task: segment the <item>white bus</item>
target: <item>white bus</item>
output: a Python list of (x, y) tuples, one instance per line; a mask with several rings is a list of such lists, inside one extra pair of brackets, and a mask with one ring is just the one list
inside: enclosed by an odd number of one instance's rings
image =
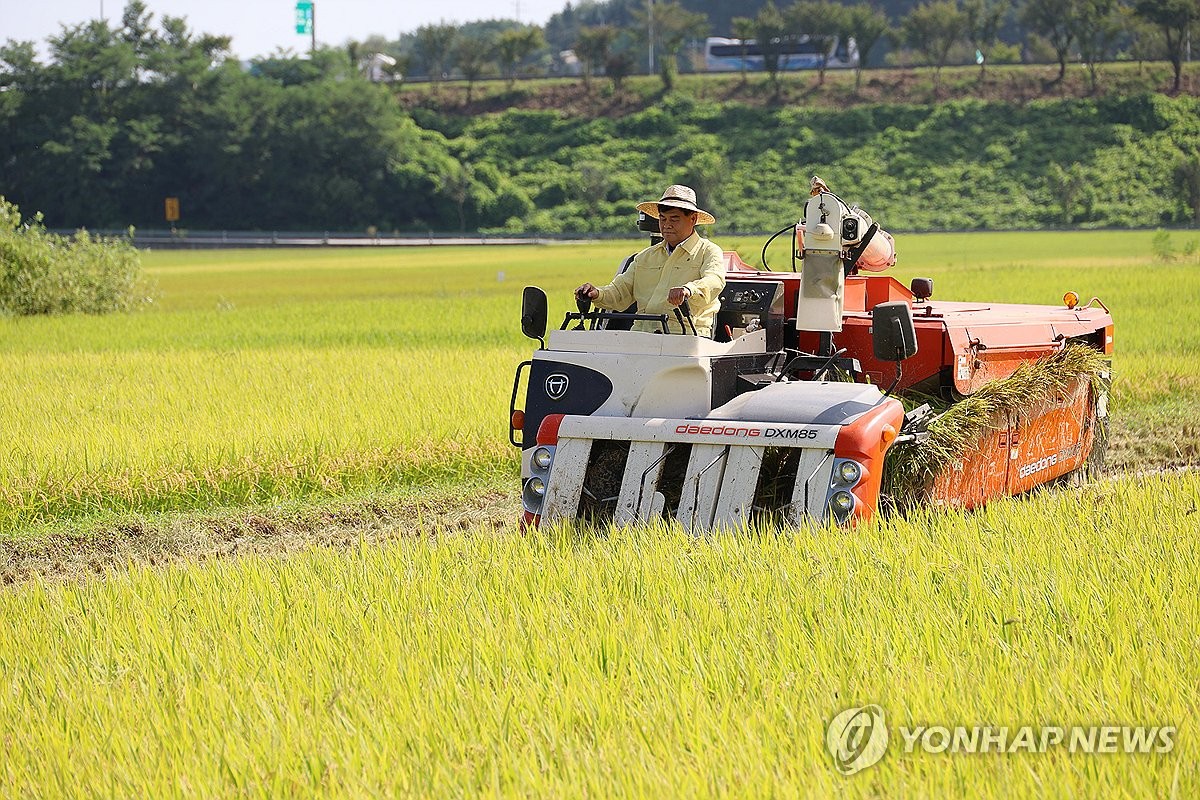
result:
[[(779, 57), (779, 70), (793, 70), (820, 69), (822, 58), (826, 58), (825, 67), (829, 69), (852, 69), (859, 67), (859, 56), (854, 38), (843, 40), (839, 37), (833, 37), (827, 49), (823, 52), (819, 42), (806, 35), (784, 42)], [(764, 71), (764, 58), (762, 49), (755, 40), (744, 40), (716, 37), (709, 37), (705, 44), (705, 62), (707, 71)]]

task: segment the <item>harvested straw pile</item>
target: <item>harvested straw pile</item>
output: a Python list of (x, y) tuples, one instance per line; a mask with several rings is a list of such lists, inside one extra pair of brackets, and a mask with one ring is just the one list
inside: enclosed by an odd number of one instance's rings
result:
[(952, 404), (923, 397), (915, 403), (928, 402), (940, 413), (928, 424), (929, 437), (921, 442), (896, 447), (888, 456), (882, 489), (896, 507), (905, 508), (921, 500), (941, 471), (960, 461), (984, 436), (1000, 429), (1007, 415), (1047, 400), (1066, 390), (1079, 379), (1089, 379), (1094, 395), (1101, 390), (1100, 374), (1110, 368), (1107, 359), (1095, 350), (1084, 345), (1068, 344), (1060, 351), (1021, 366), (1010, 377), (987, 384), (974, 394)]

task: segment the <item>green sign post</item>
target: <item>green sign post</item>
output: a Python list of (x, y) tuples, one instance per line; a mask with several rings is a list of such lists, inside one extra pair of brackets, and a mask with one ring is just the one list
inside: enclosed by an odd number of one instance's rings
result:
[(310, 0), (297, 0), (295, 12), (295, 26), (297, 34), (306, 35), (313, 33), (314, 21), (314, 3)]
[(295, 26), (297, 34), (307, 34), (311, 36), (310, 52), (315, 53), (315, 0), (298, 0), (295, 9)]

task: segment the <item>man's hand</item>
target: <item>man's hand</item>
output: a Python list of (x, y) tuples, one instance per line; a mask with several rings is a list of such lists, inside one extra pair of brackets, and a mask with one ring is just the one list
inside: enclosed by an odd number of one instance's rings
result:
[(691, 291), (687, 286), (675, 287), (669, 290), (668, 299), (669, 304), (676, 307), (680, 305), (691, 296)]
[(575, 290), (575, 297), (578, 299), (584, 299), (595, 300), (599, 294), (599, 290), (590, 283), (584, 283)]

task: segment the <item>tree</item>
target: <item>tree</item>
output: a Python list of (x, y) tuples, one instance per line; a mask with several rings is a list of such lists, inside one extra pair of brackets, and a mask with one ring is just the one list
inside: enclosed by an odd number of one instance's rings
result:
[(833, 46), (835, 38), (845, 29), (845, 9), (842, 5), (826, 0), (800, 0), (787, 10), (785, 17), (788, 21), (788, 27), (795, 33), (807, 38), (820, 52), (817, 86), (823, 85), (827, 66), (828, 55)]
[(1020, 21), (1031, 31), (1044, 37), (1055, 51), (1060, 68), (1058, 76), (1052, 83), (1059, 83), (1065, 78), (1066, 62), (1073, 36), (1071, 21), (1073, 13), (1073, 0), (1025, 0), (1019, 12)]
[(981, 82), (985, 75), (987, 56), (999, 38), (999, 31), (1010, 9), (1010, 5), (1000, 0), (964, 0), (962, 9), (966, 17), (967, 37), (978, 54)]
[(1123, 30), (1122, 21), (1117, 9), (1117, 0), (1075, 0), (1071, 28), (1082, 58), (1088, 68), (1091, 92), (1095, 92), (1097, 88), (1096, 63), (1104, 59)]
[(705, 36), (709, 29), (708, 18), (705, 14), (687, 11), (675, 0), (648, 4), (645, 11), (638, 10), (635, 17), (638, 29), (644, 31), (649, 30), (654, 41), (661, 53), (659, 68), (664, 90), (669, 91), (673, 89), (677, 68), (678, 53), (686, 40)]
[[(161, 33), (157, 38), (156, 46), (147, 59), (148, 68), (160, 80), (176, 84), (178, 89), (195, 91), (205, 75), (210, 74), (214, 64), (230, 53), (231, 37), (205, 34), (196, 35), (189, 29), (185, 17), (164, 16), (160, 24)], [(336, 62), (333, 50), (321, 50), (310, 55), (310, 59), (333, 69)]]
[(1157, 26), (1138, 15), (1132, 7), (1120, 3), (1116, 9), (1122, 21), (1122, 30), (1130, 37), (1127, 52), (1128, 56), (1137, 61), (1139, 74), (1143, 71), (1145, 61), (1157, 60), (1165, 55), (1165, 46), (1161, 32)]
[(124, 27), (110, 29), (102, 23), (64, 30), (43, 66), (32, 43), (0, 45), (0, 184), (6, 194), (31, 207), (46, 209), (47, 224), (64, 228), (162, 225), (162, 197), (180, 196), (189, 227), (360, 229), (368, 225), (390, 228), (428, 225), (446, 229), (472, 224), (477, 213), (482, 224), (505, 222), (480, 212), (484, 200), (499, 214), (522, 213), (521, 192), (489, 185), (459, 169), (441, 186), (435, 176), (446, 175), (458, 164), (441, 134), (419, 129), (386, 88), (355, 78), (347, 47), (319, 48), (310, 59), (284, 54), (255, 63), (249, 70), (223, 58), (229, 39), (192, 33), (182, 18), (151, 20), (138, 4), (129, 4)]
[(612, 45), (616, 38), (617, 31), (614, 27), (607, 25), (581, 27), (574, 45), (575, 52), (582, 62), (584, 82), (586, 87), (590, 88), (590, 81), (593, 74), (604, 67), (609, 57)]
[(1065, 169), (1057, 163), (1050, 163), (1046, 176), (1047, 186), (1058, 204), (1060, 211), (1060, 221), (1065, 226), (1073, 225), (1081, 202), (1080, 198), (1088, 182), (1080, 163), (1075, 162)]
[(465, 207), (467, 201), (471, 196), (474, 185), (474, 170), (470, 164), (455, 163), (451, 168), (443, 171), (438, 177), (438, 188), (454, 205), (457, 212), (459, 223), (459, 230), (465, 233), (466, 227)]
[(54, 64), (51, 71), (62, 87), (77, 93), (78, 110), (103, 110), (108, 108), (109, 95), (116, 89), (133, 84), (136, 79), (137, 59), (133, 47), (118, 36), (104, 21), (96, 20), (64, 28), (60, 35), (49, 39), (51, 57)]
[(1191, 212), (1193, 224), (1200, 226), (1200, 153), (1180, 154), (1176, 162), (1173, 176), (1177, 187)]
[(508, 29), (500, 34), (496, 42), (494, 52), (501, 74), (505, 76), (510, 91), (515, 83), (520, 64), (529, 56), (545, 45), (541, 29), (535, 26)]
[(768, 73), (777, 96), (780, 90), (779, 77), (780, 57), (786, 42), (793, 33), (786, 19), (772, 0), (768, 0), (755, 18), (755, 38), (763, 56), (764, 68)]
[(743, 85), (747, 83), (747, 72), (746, 68), (748, 55), (749, 42), (756, 36), (755, 25), (755, 20), (745, 17), (734, 17), (731, 22), (731, 28), (734, 37), (739, 40), (740, 50), (740, 71)]
[(715, 212), (719, 218), (722, 210), (721, 191), (731, 172), (731, 166), (723, 150), (718, 147), (710, 148), (701, 143), (683, 165), (675, 181), (691, 186), (696, 192), (699, 206)]
[(436, 91), (442, 78), (449, 70), (453, 52), (453, 46), (458, 34), (457, 27), (445, 24), (420, 26), (415, 33), (414, 48), (430, 79), (433, 83)]
[(158, 38), (152, 27), (153, 16), (147, 9), (146, 4), (137, 0), (131, 0), (124, 9), (119, 37), (131, 47), (138, 63), (134, 73), (140, 75), (141, 69), (158, 44)]
[(606, 73), (612, 83), (614, 92), (622, 91), (624, 79), (634, 72), (635, 64), (635, 58), (627, 48), (611, 52), (605, 64)]
[(290, 86), (310, 83), (328, 79), (342, 80), (356, 73), (343, 51), (333, 47), (319, 46), (305, 57), (297, 56), (289, 50), (277, 51), (267, 58), (254, 60), (253, 67), (256, 74), (276, 82), (283, 86)]
[(1164, 37), (1168, 57), (1174, 69), (1173, 93), (1180, 92), (1182, 64), (1185, 48), (1190, 40), (1189, 35), (1192, 29), (1200, 19), (1200, 0), (1137, 0), (1134, 7), (1138, 15), (1158, 26)]
[(856, 69), (855, 92), (860, 89), (862, 69), (867, 65), (871, 50), (891, 29), (891, 24), (886, 14), (875, 6), (856, 4), (847, 8), (844, 17), (842, 35), (855, 40), (859, 56), (859, 63)]
[(8, 40), (5, 44), (0, 45), (0, 87), (13, 88), (22, 91), (30, 91), (35, 89), (39, 77), (44, 75), (45, 67), (38, 61), (36, 48), (34, 42)]
[(479, 36), (464, 36), (457, 39), (453, 51), (455, 63), (467, 82), (467, 92), (466, 103), (471, 104), (473, 97), (473, 84), (485, 74), (488, 65), (492, 58), (492, 53), (495, 43), (490, 39)]
[(967, 17), (956, 5), (954, 0), (937, 0), (915, 7), (904, 20), (902, 26), (906, 44), (923, 53), (928, 63), (934, 65), (934, 81), (937, 86), (941, 68), (945, 65), (952, 47), (962, 40), (967, 30)]

